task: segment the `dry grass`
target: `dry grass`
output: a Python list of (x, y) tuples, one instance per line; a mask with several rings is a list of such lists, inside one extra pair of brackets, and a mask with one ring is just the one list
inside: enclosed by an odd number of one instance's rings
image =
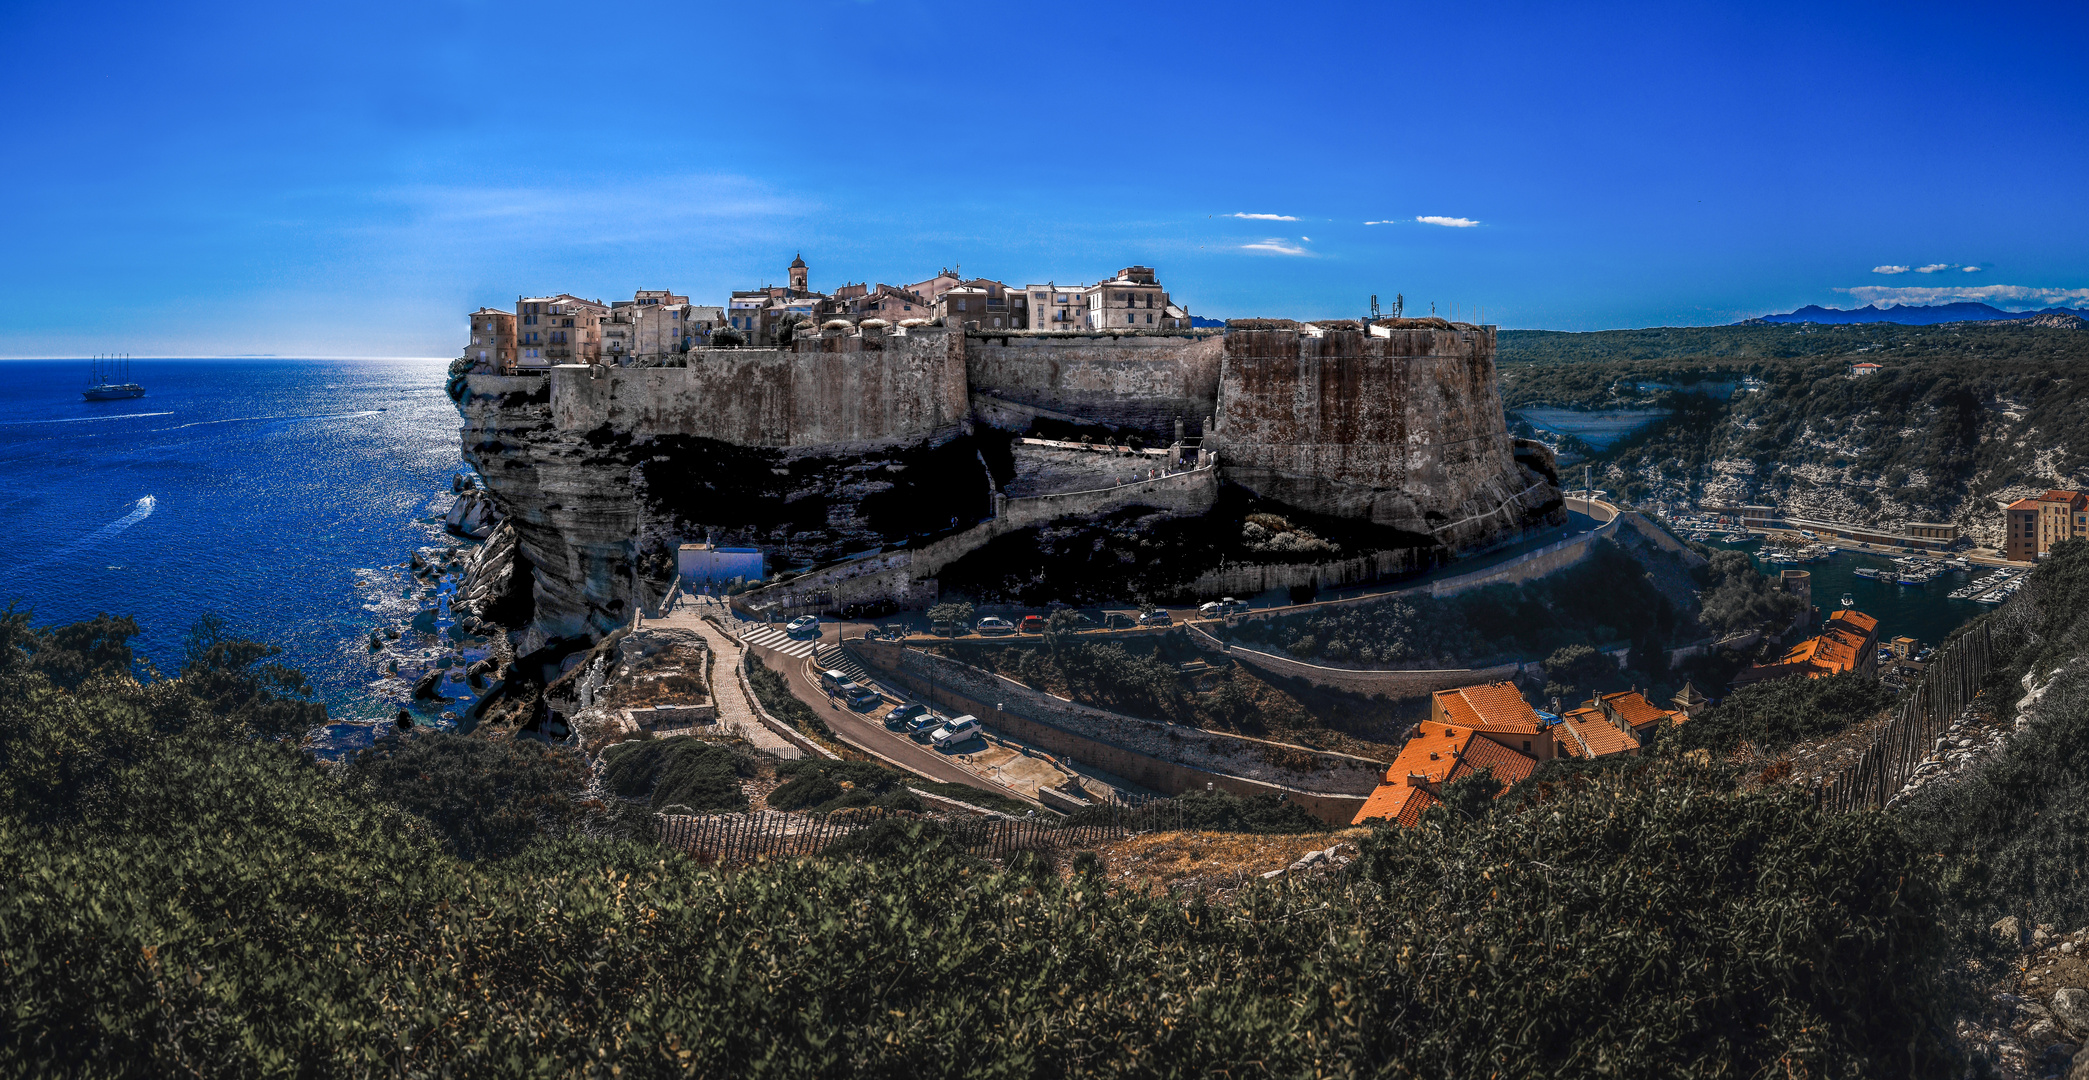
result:
[(1370, 834), (1369, 829), (1354, 828), (1327, 833), (1299, 835), (1259, 835), (1186, 831), (1143, 834), (1101, 845), (1094, 849), (1102, 862), (1103, 873), (1113, 887), (1144, 893), (1193, 892), (1219, 894), (1259, 880), (1264, 872), (1285, 868), (1310, 851), (1340, 844), (1353, 848), (1357, 840)]

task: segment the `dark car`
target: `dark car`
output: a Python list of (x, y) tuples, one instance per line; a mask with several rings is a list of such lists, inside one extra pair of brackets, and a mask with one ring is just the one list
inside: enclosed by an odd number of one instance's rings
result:
[(884, 724), (889, 731), (904, 731), (911, 721), (929, 711), (926, 707), (915, 702), (896, 707), (883, 718)]

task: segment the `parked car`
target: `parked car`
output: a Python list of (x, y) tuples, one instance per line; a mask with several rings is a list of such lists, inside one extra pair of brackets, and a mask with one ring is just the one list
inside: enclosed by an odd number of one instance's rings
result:
[(981, 728), (977, 719), (969, 714), (950, 719), (932, 733), (930, 740), (931, 746), (940, 751), (948, 753), (957, 745), (979, 735)]
[(905, 731), (910, 738), (918, 742), (928, 742), (934, 733), (942, 727), (945, 719), (931, 712), (925, 712), (914, 717), (907, 722)]
[(987, 616), (977, 621), (975, 628), (976, 632), (983, 635), (1011, 634), (1016, 632), (1015, 626), (1004, 619), (994, 616)]
[(1156, 608), (1141, 614), (1138, 620), (1140, 626), (1172, 625), (1172, 616), (1164, 609)]
[(1199, 615), (1207, 618), (1222, 617), (1249, 610), (1249, 604), (1231, 597), (1226, 597), (1220, 600), (1208, 602), (1200, 606)]
[(846, 673), (836, 670), (826, 670), (821, 673), (820, 678), (822, 690), (830, 694), (838, 692), (843, 685), (851, 684)]
[(910, 721), (930, 711), (916, 702), (897, 706), (882, 719), (886, 728), (893, 731), (904, 731)]
[(1024, 617), (1019, 624), (1019, 632), (1024, 633), (1042, 633), (1046, 627), (1047, 621), (1043, 616), (1033, 614)]
[(791, 637), (813, 636), (819, 634), (819, 621), (816, 616), (806, 615), (793, 620), (787, 624), (786, 631), (787, 635)]
[(867, 711), (883, 701), (882, 696), (875, 691), (857, 684), (848, 684), (849, 688), (842, 695), (850, 708), (857, 711)]
[(1137, 625), (1137, 618), (1133, 612), (1113, 611), (1105, 613), (1104, 624), (1105, 629), (1116, 629), (1131, 628)]

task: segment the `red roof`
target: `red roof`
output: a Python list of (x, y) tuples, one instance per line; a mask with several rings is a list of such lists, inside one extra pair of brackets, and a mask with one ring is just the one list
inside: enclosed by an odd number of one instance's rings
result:
[(1605, 757), (1623, 753), (1637, 753), (1641, 746), (1635, 737), (1617, 728), (1599, 710), (1592, 708), (1580, 708), (1567, 713), (1560, 726), (1568, 730), (1569, 736), (1558, 741), (1566, 756), (1587, 759)]
[(1440, 691), (1433, 694), (1448, 722), (1487, 731), (1535, 734), (1542, 729), (1535, 711), (1512, 683), (1493, 683)]
[(1670, 710), (1662, 709), (1652, 704), (1637, 690), (1602, 695), (1602, 699), (1622, 719), (1635, 730), (1664, 722), (1674, 722), (1677, 714)]
[(1432, 722), (1421, 723), (1388, 770), (1383, 783), (1374, 791), (1353, 819), (1354, 825), (1381, 818), (1409, 826), (1417, 824), (1423, 811), (1440, 800), (1430, 791), (1488, 768), (1504, 788), (1528, 778), (1536, 766), (1536, 760), (1480, 736), (1471, 728)]

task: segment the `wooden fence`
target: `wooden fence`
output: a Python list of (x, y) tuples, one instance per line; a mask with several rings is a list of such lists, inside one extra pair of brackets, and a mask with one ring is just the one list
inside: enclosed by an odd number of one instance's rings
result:
[[(891, 816), (930, 822), (918, 814), (899, 815), (876, 808), (857, 808), (824, 815), (808, 815), (768, 812), (707, 816), (663, 816), (659, 820), (661, 842), (706, 862), (722, 865), (742, 864), (759, 859), (819, 854), (849, 835)], [(1183, 810), (1170, 802), (1144, 807), (1112, 807), (1079, 825), (1034, 818), (989, 818), (933, 819), (932, 826), (947, 830), (953, 841), (966, 852), (986, 858), (1004, 858), (1022, 850), (1052, 851), (1087, 847), (1142, 832), (1183, 828)]]
[(1931, 751), (1935, 740), (1972, 702), (1992, 660), (1994, 619), (1984, 618), (1930, 661), (1922, 678), (1908, 690), (1895, 714), (1856, 763), (1822, 779), (1815, 792), (1818, 805), (1834, 813), (1883, 808), (1902, 790)]

